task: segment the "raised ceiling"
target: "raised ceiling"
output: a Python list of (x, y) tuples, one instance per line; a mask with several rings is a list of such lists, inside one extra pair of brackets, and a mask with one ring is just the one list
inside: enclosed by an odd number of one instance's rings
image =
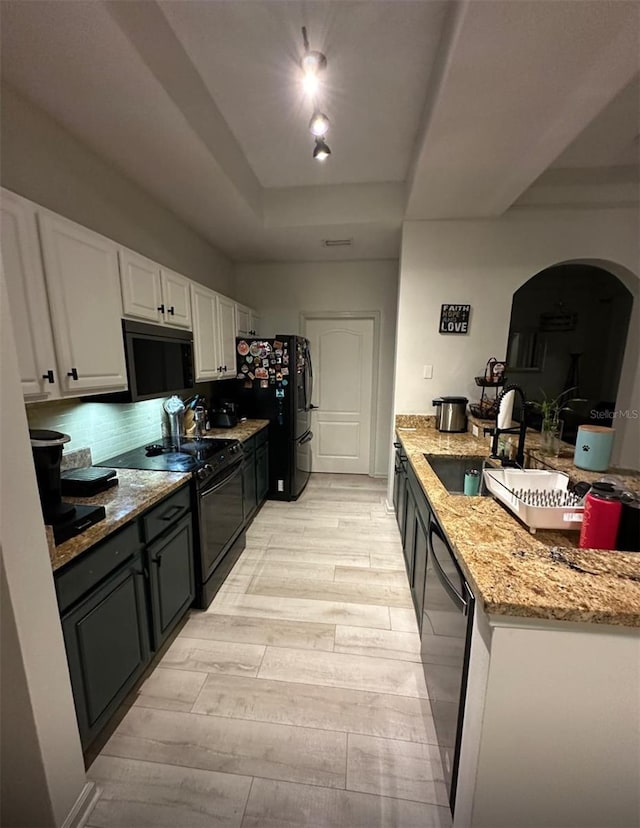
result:
[[(360, 258), (397, 257), (403, 219), (493, 217), (510, 208), (551, 165), (576, 169), (628, 166), (637, 152), (637, 137), (638, 2), (615, 1), (535, 0), (374, 0), (310, 0), (139, 2), (4, 0), (2, 7), (2, 79), (40, 107), (236, 260)], [(307, 26), (311, 48), (323, 50), (329, 59), (320, 104), (331, 119), (331, 159), (321, 165), (311, 159), (312, 140), (307, 128), (312, 107), (300, 89), (301, 26)], [(323, 238), (354, 238), (351, 248), (326, 249)]]

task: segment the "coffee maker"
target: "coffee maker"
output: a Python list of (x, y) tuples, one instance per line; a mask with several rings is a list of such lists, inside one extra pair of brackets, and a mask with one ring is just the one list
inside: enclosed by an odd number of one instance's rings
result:
[(106, 514), (104, 506), (75, 504), (63, 501), (61, 497), (61, 487), (60, 468), (64, 444), (70, 441), (70, 436), (57, 431), (47, 430), (29, 430), (38, 487), (45, 525), (51, 525), (56, 545), (78, 534), (104, 518)]

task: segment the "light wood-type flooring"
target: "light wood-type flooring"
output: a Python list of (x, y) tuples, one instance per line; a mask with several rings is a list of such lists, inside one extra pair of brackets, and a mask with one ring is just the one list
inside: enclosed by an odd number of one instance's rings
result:
[(266, 502), (250, 528), (245, 551), (207, 612), (194, 611), (149, 678), (139, 688), (135, 701), (87, 773), (102, 791), (87, 823), (94, 828), (186, 828), (228, 826), (243, 828), (299, 828), (309, 826), (356, 828), (448, 828), (451, 822), (419, 651), (419, 642), (395, 519), (385, 508), (386, 481), (351, 475), (314, 474), (297, 503)]

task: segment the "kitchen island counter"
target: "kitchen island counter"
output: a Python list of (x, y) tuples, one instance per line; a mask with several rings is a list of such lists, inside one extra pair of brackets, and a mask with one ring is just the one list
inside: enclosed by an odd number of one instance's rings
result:
[(57, 546), (49, 545), (52, 568), (56, 571), (105, 538), (187, 483), (191, 478), (191, 473), (118, 469), (118, 484), (91, 497), (77, 497), (65, 496), (64, 501), (86, 505), (103, 505), (106, 510), (106, 518), (76, 536)]
[[(436, 431), (433, 418), (402, 416), (396, 417), (396, 432), (417, 477), (453, 547), (478, 600), (487, 615), (640, 627), (640, 554), (614, 551), (582, 550), (577, 548), (579, 533), (575, 531), (540, 531), (534, 536), (507, 510), (491, 497), (467, 497), (448, 493), (425, 458), (425, 453), (455, 456), (490, 454), (487, 441), (468, 434), (449, 434)], [(624, 477), (627, 484), (640, 485), (640, 476), (631, 472)]]

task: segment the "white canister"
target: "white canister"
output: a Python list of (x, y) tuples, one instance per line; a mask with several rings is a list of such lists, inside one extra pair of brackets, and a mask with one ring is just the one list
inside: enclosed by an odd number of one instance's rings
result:
[(574, 463), (576, 467), (591, 471), (606, 471), (609, 465), (612, 452), (615, 430), (606, 426), (582, 425), (578, 427), (574, 456)]

